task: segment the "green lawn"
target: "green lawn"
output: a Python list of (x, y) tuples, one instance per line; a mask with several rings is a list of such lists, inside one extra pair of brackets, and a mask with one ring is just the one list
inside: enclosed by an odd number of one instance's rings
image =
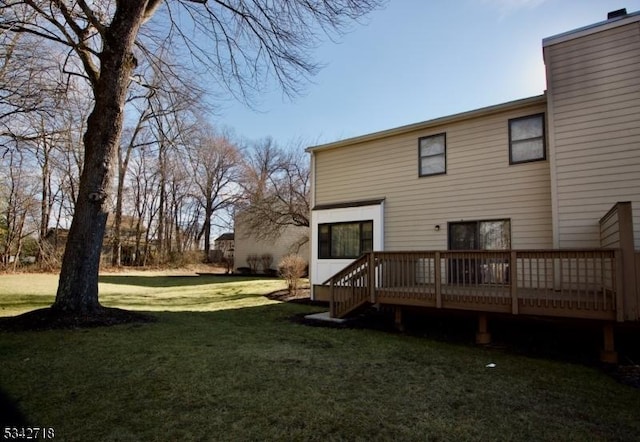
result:
[[(210, 311), (268, 304), (273, 302), (261, 296), (262, 294), (285, 288), (286, 284), (282, 280), (272, 279), (257, 279), (247, 277), (181, 275), (168, 276), (158, 272), (143, 272), (130, 274), (103, 274), (99, 278), (100, 301), (104, 306), (146, 311)], [(0, 316), (11, 316), (51, 305), (55, 298), (58, 276), (51, 274), (8, 274), (0, 276)]]
[[(92, 329), (13, 333), (0, 331), (0, 392), (32, 425), (54, 427), (57, 441), (292, 440), (638, 440), (640, 433), (640, 391), (620, 384), (595, 368), (525, 357), (490, 349), (371, 330), (312, 327), (289, 321), (293, 315), (320, 310), (315, 307), (269, 301), (261, 295), (283, 286), (281, 281), (219, 278), (107, 275), (101, 278), (102, 300), (106, 305), (150, 311), (160, 319), (155, 323)], [(51, 303), (56, 278), (39, 275), (0, 276), (0, 306), (7, 312)]]

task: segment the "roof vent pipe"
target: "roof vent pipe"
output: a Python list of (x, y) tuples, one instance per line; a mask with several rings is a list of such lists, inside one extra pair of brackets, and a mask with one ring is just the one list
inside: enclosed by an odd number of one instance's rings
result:
[(623, 8), (621, 9), (609, 12), (607, 16), (607, 20), (609, 20), (620, 17), (626, 16), (627, 14), (626, 8)]

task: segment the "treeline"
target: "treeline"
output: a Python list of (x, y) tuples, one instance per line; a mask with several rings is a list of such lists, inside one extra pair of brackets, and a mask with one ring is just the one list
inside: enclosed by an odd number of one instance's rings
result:
[[(111, 208), (102, 250), (103, 264), (141, 266), (183, 262), (188, 256), (207, 261), (215, 232), (232, 230), (235, 212), (242, 211), (258, 237), (275, 236), (287, 224), (308, 225), (308, 205), (309, 167), (301, 146), (277, 147), (268, 139), (249, 143), (227, 131), (216, 128), (204, 116), (212, 114), (202, 90), (184, 75), (179, 80), (150, 68), (145, 74), (132, 78), (127, 102), (124, 135), (116, 157), (111, 189), (95, 189), (108, 195)], [(26, 38), (9, 40), (5, 34), (2, 49), (0, 117), (0, 269), (15, 269), (27, 264), (52, 269), (60, 265), (68, 228), (74, 212), (79, 182), (84, 162), (83, 137), (87, 118), (92, 108), (91, 95), (82, 81), (66, 75), (63, 63), (46, 53), (46, 48), (29, 45)], [(25, 54), (39, 58), (40, 63), (20, 63)]]

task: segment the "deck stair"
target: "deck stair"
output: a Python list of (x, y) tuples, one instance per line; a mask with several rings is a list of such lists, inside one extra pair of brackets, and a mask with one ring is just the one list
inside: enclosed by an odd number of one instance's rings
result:
[(344, 318), (367, 306), (371, 305), (373, 301), (372, 296), (372, 280), (371, 263), (374, 259), (374, 255), (370, 253), (362, 256), (327, 280), (324, 284), (329, 285), (331, 294), (330, 303), (330, 316), (337, 318)]

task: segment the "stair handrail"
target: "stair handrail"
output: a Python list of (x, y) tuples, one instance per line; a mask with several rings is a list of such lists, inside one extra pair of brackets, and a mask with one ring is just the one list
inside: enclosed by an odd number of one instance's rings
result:
[(366, 252), (361, 255), (355, 260), (345, 267), (340, 270), (323, 282), (322, 281), (321, 285), (326, 285), (330, 284), (332, 280), (336, 279), (340, 279), (343, 273), (347, 274), (352, 271), (352, 267), (356, 267), (361, 265), (361, 261), (368, 259), (369, 254), (374, 252)]
[[(369, 252), (362, 255), (323, 283), (324, 285), (329, 284), (330, 288), (330, 315), (333, 317), (342, 317), (359, 305), (364, 303), (364, 300), (360, 300), (352, 298), (345, 302), (336, 298), (336, 286), (340, 281), (347, 282), (347, 284), (340, 284), (341, 289), (345, 287), (353, 286), (353, 282), (364, 274), (370, 266), (371, 257), (373, 252)], [(364, 279), (364, 287), (369, 294), (369, 288), (370, 282), (368, 277)]]

